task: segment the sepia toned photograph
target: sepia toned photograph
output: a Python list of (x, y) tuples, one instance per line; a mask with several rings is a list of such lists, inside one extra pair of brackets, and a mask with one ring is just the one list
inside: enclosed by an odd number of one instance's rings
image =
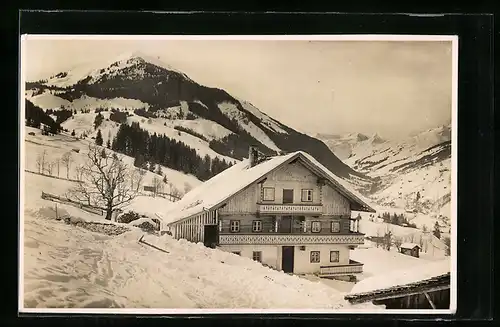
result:
[(20, 135), (20, 176), (19, 311), (29, 313), (333, 313), (453, 313), (456, 309), (456, 169), (458, 37), (452, 36), (360, 36), (141, 36), (25, 35), (21, 36)]

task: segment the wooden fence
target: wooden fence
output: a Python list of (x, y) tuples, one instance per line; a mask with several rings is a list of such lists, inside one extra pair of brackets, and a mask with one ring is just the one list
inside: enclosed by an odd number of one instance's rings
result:
[(62, 177), (56, 176), (51, 175), (39, 172), (32, 171), (27, 169), (25, 169), (25, 173), (26, 172), (30, 173), (35, 174), (46, 177), (53, 178), (61, 180), (64, 180), (72, 182), (80, 183), (81, 182), (75, 179), (66, 178)]
[(68, 204), (90, 213), (100, 215), (104, 215), (104, 210), (101, 208), (82, 203), (63, 197), (57, 196), (52, 194), (46, 193), (42, 191), (42, 193), (41, 198), (47, 200), (58, 202), (65, 204)]

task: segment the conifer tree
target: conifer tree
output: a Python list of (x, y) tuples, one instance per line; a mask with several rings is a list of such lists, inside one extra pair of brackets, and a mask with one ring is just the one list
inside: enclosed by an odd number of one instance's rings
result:
[(102, 146), (103, 142), (102, 134), (100, 129), (99, 129), (96, 136), (95, 140), (95, 144), (99, 146)]

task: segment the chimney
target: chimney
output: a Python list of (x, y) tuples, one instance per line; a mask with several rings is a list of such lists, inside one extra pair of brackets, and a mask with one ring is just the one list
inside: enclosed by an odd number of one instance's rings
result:
[(258, 152), (256, 147), (254, 146), (250, 146), (249, 149), (249, 157), (248, 155), (249, 163), (249, 168), (253, 167), (257, 164), (258, 156)]

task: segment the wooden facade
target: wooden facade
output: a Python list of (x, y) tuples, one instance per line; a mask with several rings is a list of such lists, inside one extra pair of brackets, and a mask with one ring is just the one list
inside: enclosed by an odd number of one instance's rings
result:
[[(219, 248), (232, 252), (242, 253), (251, 258), (257, 250), (264, 263), (277, 269), (284, 267), (294, 273), (319, 273), (322, 268), (324, 273), (330, 275), (362, 272), (362, 263), (351, 264), (349, 257), (350, 249), (364, 242), (364, 235), (358, 232), (356, 219), (351, 219), (351, 201), (334, 188), (336, 187), (312, 168), (304, 164), (299, 158), (285, 163), (265, 173), (253, 182), (204, 212), (169, 224), (173, 236), (195, 242), (207, 242), (204, 238), (204, 226), (209, 225), (217, 225), (217, 243)], [(331, 253), (337, 253), (335, 262), (330, 259)], [(313, 261), (311, 252), (315, 256)]]

